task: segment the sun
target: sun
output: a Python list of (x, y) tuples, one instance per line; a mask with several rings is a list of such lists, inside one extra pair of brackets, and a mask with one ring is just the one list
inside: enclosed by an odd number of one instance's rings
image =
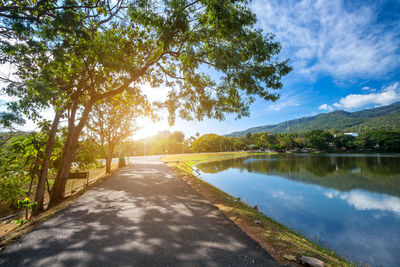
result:
[[(156, 135), (160, 131), (167, 130), (171, 130), (171, 129), (166, 118), (161, 117), (159, 121), (155, 122), (148, 118), (143, 118), (143, 117), (136, 120), (136, 125), (141, 128), (132, 134), (132, 139), (136, 140), (149, 137)], [(157, 101), (164, 102), (167, 98), (168, 92), (168, 88), (163, 87), (159, 87), (155, 88), (151, 87), (150, 84), (146, 83), (141, 86), (141, 90), (146, 96), (150, 102)]]
[(168, 121), (164, 119), (165, 120), (161, 119), (160, 121), (154, 122), (150, 119), (148, 118), (142, 118), (138, 119), (136, 124), (139, 128), (139, 130), (138, 130), (132, 134), (132, 139), (137, 140), (149, 137), (156, 135), (159, 131), (167, 130), (171, 130), (171, 128), (168, 123)]

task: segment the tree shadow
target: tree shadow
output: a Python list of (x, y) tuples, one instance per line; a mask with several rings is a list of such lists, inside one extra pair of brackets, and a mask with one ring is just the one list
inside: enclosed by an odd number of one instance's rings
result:
[(86, 266), (231, 266), (279, 266), (276, 262), (254, 241), (245, 234), (216, 208), (185, 183), (171, 173), (168, 167), (162, 164), (142, 164), (128, 166), (82, 196), (70, 206), (39, 226), (32, 232), (26, 235), (6, 249), (0, 255), (0, 266), (42, 266), (46, 265), (67, 266), (81, 265)]

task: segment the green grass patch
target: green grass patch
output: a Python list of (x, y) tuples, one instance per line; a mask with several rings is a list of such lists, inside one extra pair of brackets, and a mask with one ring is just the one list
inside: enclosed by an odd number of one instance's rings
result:
[(245, 152), (222, 152), (220, 153), (207, 153), (189, 154), (171, 155), (163, 157), (162, 159), (165, 163), (177, 161), (183, 161), (188, 165), (192, 167), (193, 166), (198, 163), (203, 162), (217, 161), (221, 160), (248, 156), (251, 153)]

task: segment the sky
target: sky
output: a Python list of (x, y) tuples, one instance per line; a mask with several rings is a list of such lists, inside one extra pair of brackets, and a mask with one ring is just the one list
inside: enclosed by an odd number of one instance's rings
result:
[[(146, 119), (139, 119), (138, 124), (143, 127), (134, 135), (135, 139), (153, 135), (162, 130), (183, 131), (188, 138), (190, 135), (212, 133), (225, 134), (267, 124), (274, 124), (287, 120), (338, 110), (353, 111), (390, 104), (400, 100), (400, 15), (400, 1), (378, 0), (371, 1), (311, 0), (292, 1), (286, 0), (255, 0), (250, 4), (258, 19), (256, 26), (264, 31), (273, 33), (282, 46), (280, 59), (290, 59), (289, 63), (294, 70), (283, 79), (283, 87), (280, 91), (280, 99), (275, 102), (269, 102), (259, 99), (250, 107), (251, 116), (236, 120), (234, 115), (227, 116), (225, 121), (207, 120), (199, 122), (188, 122), (178, 119), (172, 128), (165, 119), (154, 124)], [(150, 99), (155, 100), (161, 97), (160, 91), (146, 88)], [(4, 96), (0, 96), (0, 104), (5, 101)], [(34, 127), (29, 125), (24, 128)]]
[(280, 59), (289, 58), (293, 71), (283, 79), (283, 87), (280, 91), (281, 96), (279, 100), (273, 103), (258, 99), (251, 107), (251, 116), (236, 121), (233, 116), (227, 116), (226, 121), (208, 120), (197, 122), (186, 122), (178, 119), (174, 127), (169, 128), (165, 120), (152, 125), (147, 122), (141, 122), (146, 126), (136, 136), (137, 138), (152, 134), (157, 129), (181, 130), (188, 136), (197, 132), (201, 134), (212, 133), (223, 134), (268, 124), (274, 124), (287, 120), (338, 110), (353, 111), (391, 104), (400, 100), (400, 1), (374, 1), (306, 0), (298, 1), (276, 0), (254, 0), (251, 6), (258, 19), (257, 27), (264, 31), (273, 33), (282, 46)]

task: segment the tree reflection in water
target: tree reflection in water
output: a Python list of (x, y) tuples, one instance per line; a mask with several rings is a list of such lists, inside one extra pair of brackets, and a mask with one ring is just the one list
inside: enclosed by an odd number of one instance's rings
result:
[(245, 158), (232, 159), (214, 162), (199, 164), (196, 167), (201, 171), (205, 173), (216, 173), (231, 169), (237, 169), (243, 171), (273, 175), (278, 175), (282, 177), (307, 183), (317, 184), (327, 188), (332, 188), (343, 191), (347, 191), (358, 188), (373, 192), (382, 193), (398, 196), (400, 196), (400, 157), (395, 155), (363, 154), (275, 154), (271, 155), (257, 155)]

